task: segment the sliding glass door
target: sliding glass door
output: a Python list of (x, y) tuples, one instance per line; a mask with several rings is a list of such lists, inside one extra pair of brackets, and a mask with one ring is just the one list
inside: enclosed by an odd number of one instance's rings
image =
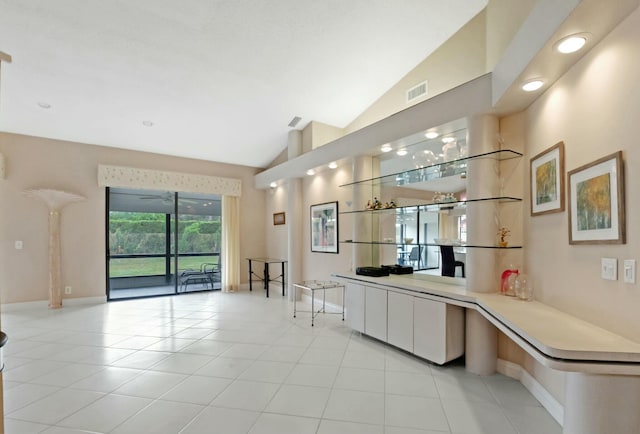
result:
[(218, 196), (160, 191), (111, 188), (107, 190), (107, 222), (106, 226), (107, 258), (107, 296), (109, 300), (173, 294), (186, 292), (219, 289), (221, 279), (220, 260), (220, 200)]

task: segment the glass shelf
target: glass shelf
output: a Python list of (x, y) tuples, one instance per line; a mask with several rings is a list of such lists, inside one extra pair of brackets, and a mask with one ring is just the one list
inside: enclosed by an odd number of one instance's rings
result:
[(492, 159), (500, 161), (505, 161), (510, 159), (522, 157), (524, 154), (511, 150), (505, 149), (467, 157), (440, 163), (383, 176), (353, 182), (340, 185), (340, 187), (351, 186), (366, 183), (370, 183), (370, 185), (381, 185), (402, 186), (420, 182), (425, 182), (457, 175), (465, 176), (467, 168), (467, 162), (471, 160), (482, 159)]
[(339, 214), (375, 213), (379, 213), (392, 212), (398, 210), (404, 211), (413, 210), (418, 211), (418, 207), (422, 211), (433, 211), (446, 209), (463, 208), (468, 203), (491, 201), (496, 201), (500, 203), (521, 202), (522, 198), (511, 197), (507, 196), (502, 196), (498, 197), (494, 197), (475, 199), (469, 199), (461, 201), (443, 202), (424, 204), (407, 205), (405, 206), (392, 208), (370, 209), (347, 211), (339, 212)]
[(480, 245), (458, 244), (454, 245), (450, 244), (422, 243), (418, 244), (416, 243), (390, 242), (368, 241), (359, 241), (345, 240), (339, 242), (342, 244), (353, 244), (376, 245), (383, 245), (396, 246), (400, 245), (410, 247), (417, 246), (438, 247), (444, 245), (451, 246), (455, 248), (475, 248), (498, 249), (520, 249), (523, 247), (519, 245), (509, 245), (504, 247), (493, 245)]

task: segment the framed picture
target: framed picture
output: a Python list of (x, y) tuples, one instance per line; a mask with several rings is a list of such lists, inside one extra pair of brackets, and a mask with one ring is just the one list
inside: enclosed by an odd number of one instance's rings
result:
[(531, 215), (533, 216), (559, 212), (563, 212), (565, 208), (564, 161), (564, 143), (560, 142), (537, 155), (530, 160), (530, 164), (531, 208)]
[(276, 225), (284, 225), (285, 223), (285, 212), (279, 212), (273, 214), (273, 224)]
[(568, 172), (569, 196), (569, 244), (622, 244), (626, 242), (625, 225), (624, 180), (622, 150)]
[(338, 202), (330, 202), (322, 204), (312, 205), (310, 210), (311, 228), (311, 252), (338, 253)]

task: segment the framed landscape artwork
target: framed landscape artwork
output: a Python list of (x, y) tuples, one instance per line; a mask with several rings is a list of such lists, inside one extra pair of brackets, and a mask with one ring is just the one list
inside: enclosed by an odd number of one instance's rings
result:
[(622, 150), (568, 172), (569, 196), (569, 244), (624, 244), (626, 240), (625, 235), (624, 170), (623, 165)]
[(311, 218), (311, 252), (338, 253), (338, 202), (330, 202), (322, 204), (312, 205), (310, 214)]
[(531, 186), (531, 216), (565, 211), (564, 176), (564, 143), (560, 142), (537, 155), (530, 160)]

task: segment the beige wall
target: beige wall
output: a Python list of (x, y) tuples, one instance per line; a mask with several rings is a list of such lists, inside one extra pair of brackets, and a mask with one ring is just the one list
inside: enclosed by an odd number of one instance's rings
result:
[(490, 0), (485, 10), (486, 16), (486, 71), (492, 71), (501, 57), (516, 33), (532, 9), (537, 0)]
[[(640, 236), (635, 228), (640, 226), (640, 204), (635, 190), (640, 183), (640, 173), (636, 170), (640, 163), (640, 148), (637, 144), (636, 120), (640, 115), (640, 89), (636, 81), (640, 72), (640, 10), (636, 10), (524, 112), (501, 120), (501, 132), (508, 145), (509, 137), (517, 137), (524, 132), (526, 169), (522, 185), (525, 200), (523, 206), (524, 270), (535, 278), (536, 299), (571, 314), (636, 341), (640, 341), (640, 317), (637, 312), (640, 304), (639, 284), (626, 284), (621, 281), (605, 281), (600, 278), (600, 257), (616, 257), (620, 268), (624, 259), (638, 259)], [(565, 142), (565, 168), (566, 172), (619, 150), (623, 150), (626, 173), (626, 192), (627, 243), (623, 245), (568, 245), (568, 208), (566, 212), (530, 217), (529, 158), (560, 141)], [(506, 337), (500, 340), (500, 357), (520, 364), (532, 375), (560, 402), (564, 402), (564, 373), (544, 368), (527, 355), (518, 350)]]
[[(618, 281), (605, 281), (600, 278), (600, 257), (615, 257), (620, 262), (625, 259), (638, 259), (640, 212), (636, 189), (640, 182), (640, 148), (637, 144), (637, 120), (640, 116), (640, 90), (637, 79), (640, 75), (640, 10), (636, 10), (617, 28), (589, 53), (526, 111), (526, 132), (527, 156), (532, 156), (562, 140), (565, 144), (565, 167), (567, 172), (618, 150), (623, 150), (626, 167), (627, 244), (621, 245), (587, 245), (569, 246), (568, 241), (568, 211), (531, 218), (526, 211), (524, 220), (527, 270), (537, 279), (537, 298), (551, 305), (632, 339), (640, 342), (640, 317), (638, 313), (640, 294), (638, 283), (631, 285)], [(525, 196), (528, 202), (530, 193), (527, 185)]]
[[(285, 184), (265, 191), (266, 201), (266, 215), (265, 228), (266, 250), (266, 256), (273, 258), (287, 258), (288, 252), (288, 227), (291, 216), (287, 215), (287, 189)], [(273, 213), (285, 212), (285, 225), (273, 225)]]
[[(0, 210), (0, 297), (3, 303), (46, 300), (48, 284), (47, 263), (47, 210), (44, 204), (36, 199), (25, 197), (21, 192), (27, 189), (40, 187), (66, 190), (85, 196), (88, 200), (70, 205), (63, 209), (61, 221), (62, 281), (64, 286), (73, 286), (73, 297), (105, 296), (105, 189), (97, 186), (97, 164), (107, 164), (236, 178), (242, 179), (241, 218), (241, 278), (244, 283), (247, 279), (247, 265), (243, 258), (250, 256), (263, 256), (265, 252), (264, 192), (253, 188), (253, 176), (258, 170), (253, 168), (188, 159), (26, 136), (0, 133), (0, 152), (6, 156), (7, 178), (0, 181), (0, 198), (3, 204)], [(13, 248), (16, 240), (23, 241), (24, 247), (21, 251)]]
[[(345, 129), (345, 133), (350, 133), (403, 110), (410, 106), (406, 103), (406, 90), (428, 79), (428, 98), (432, 97), (451, 89), (485, 73), (486, 58), (485, 53), (485, 12), (482, 11), (421, 63), (403, 78), (349, 125)], [(422, 101), (425, 99), (416, 99), (411, 105)]]

